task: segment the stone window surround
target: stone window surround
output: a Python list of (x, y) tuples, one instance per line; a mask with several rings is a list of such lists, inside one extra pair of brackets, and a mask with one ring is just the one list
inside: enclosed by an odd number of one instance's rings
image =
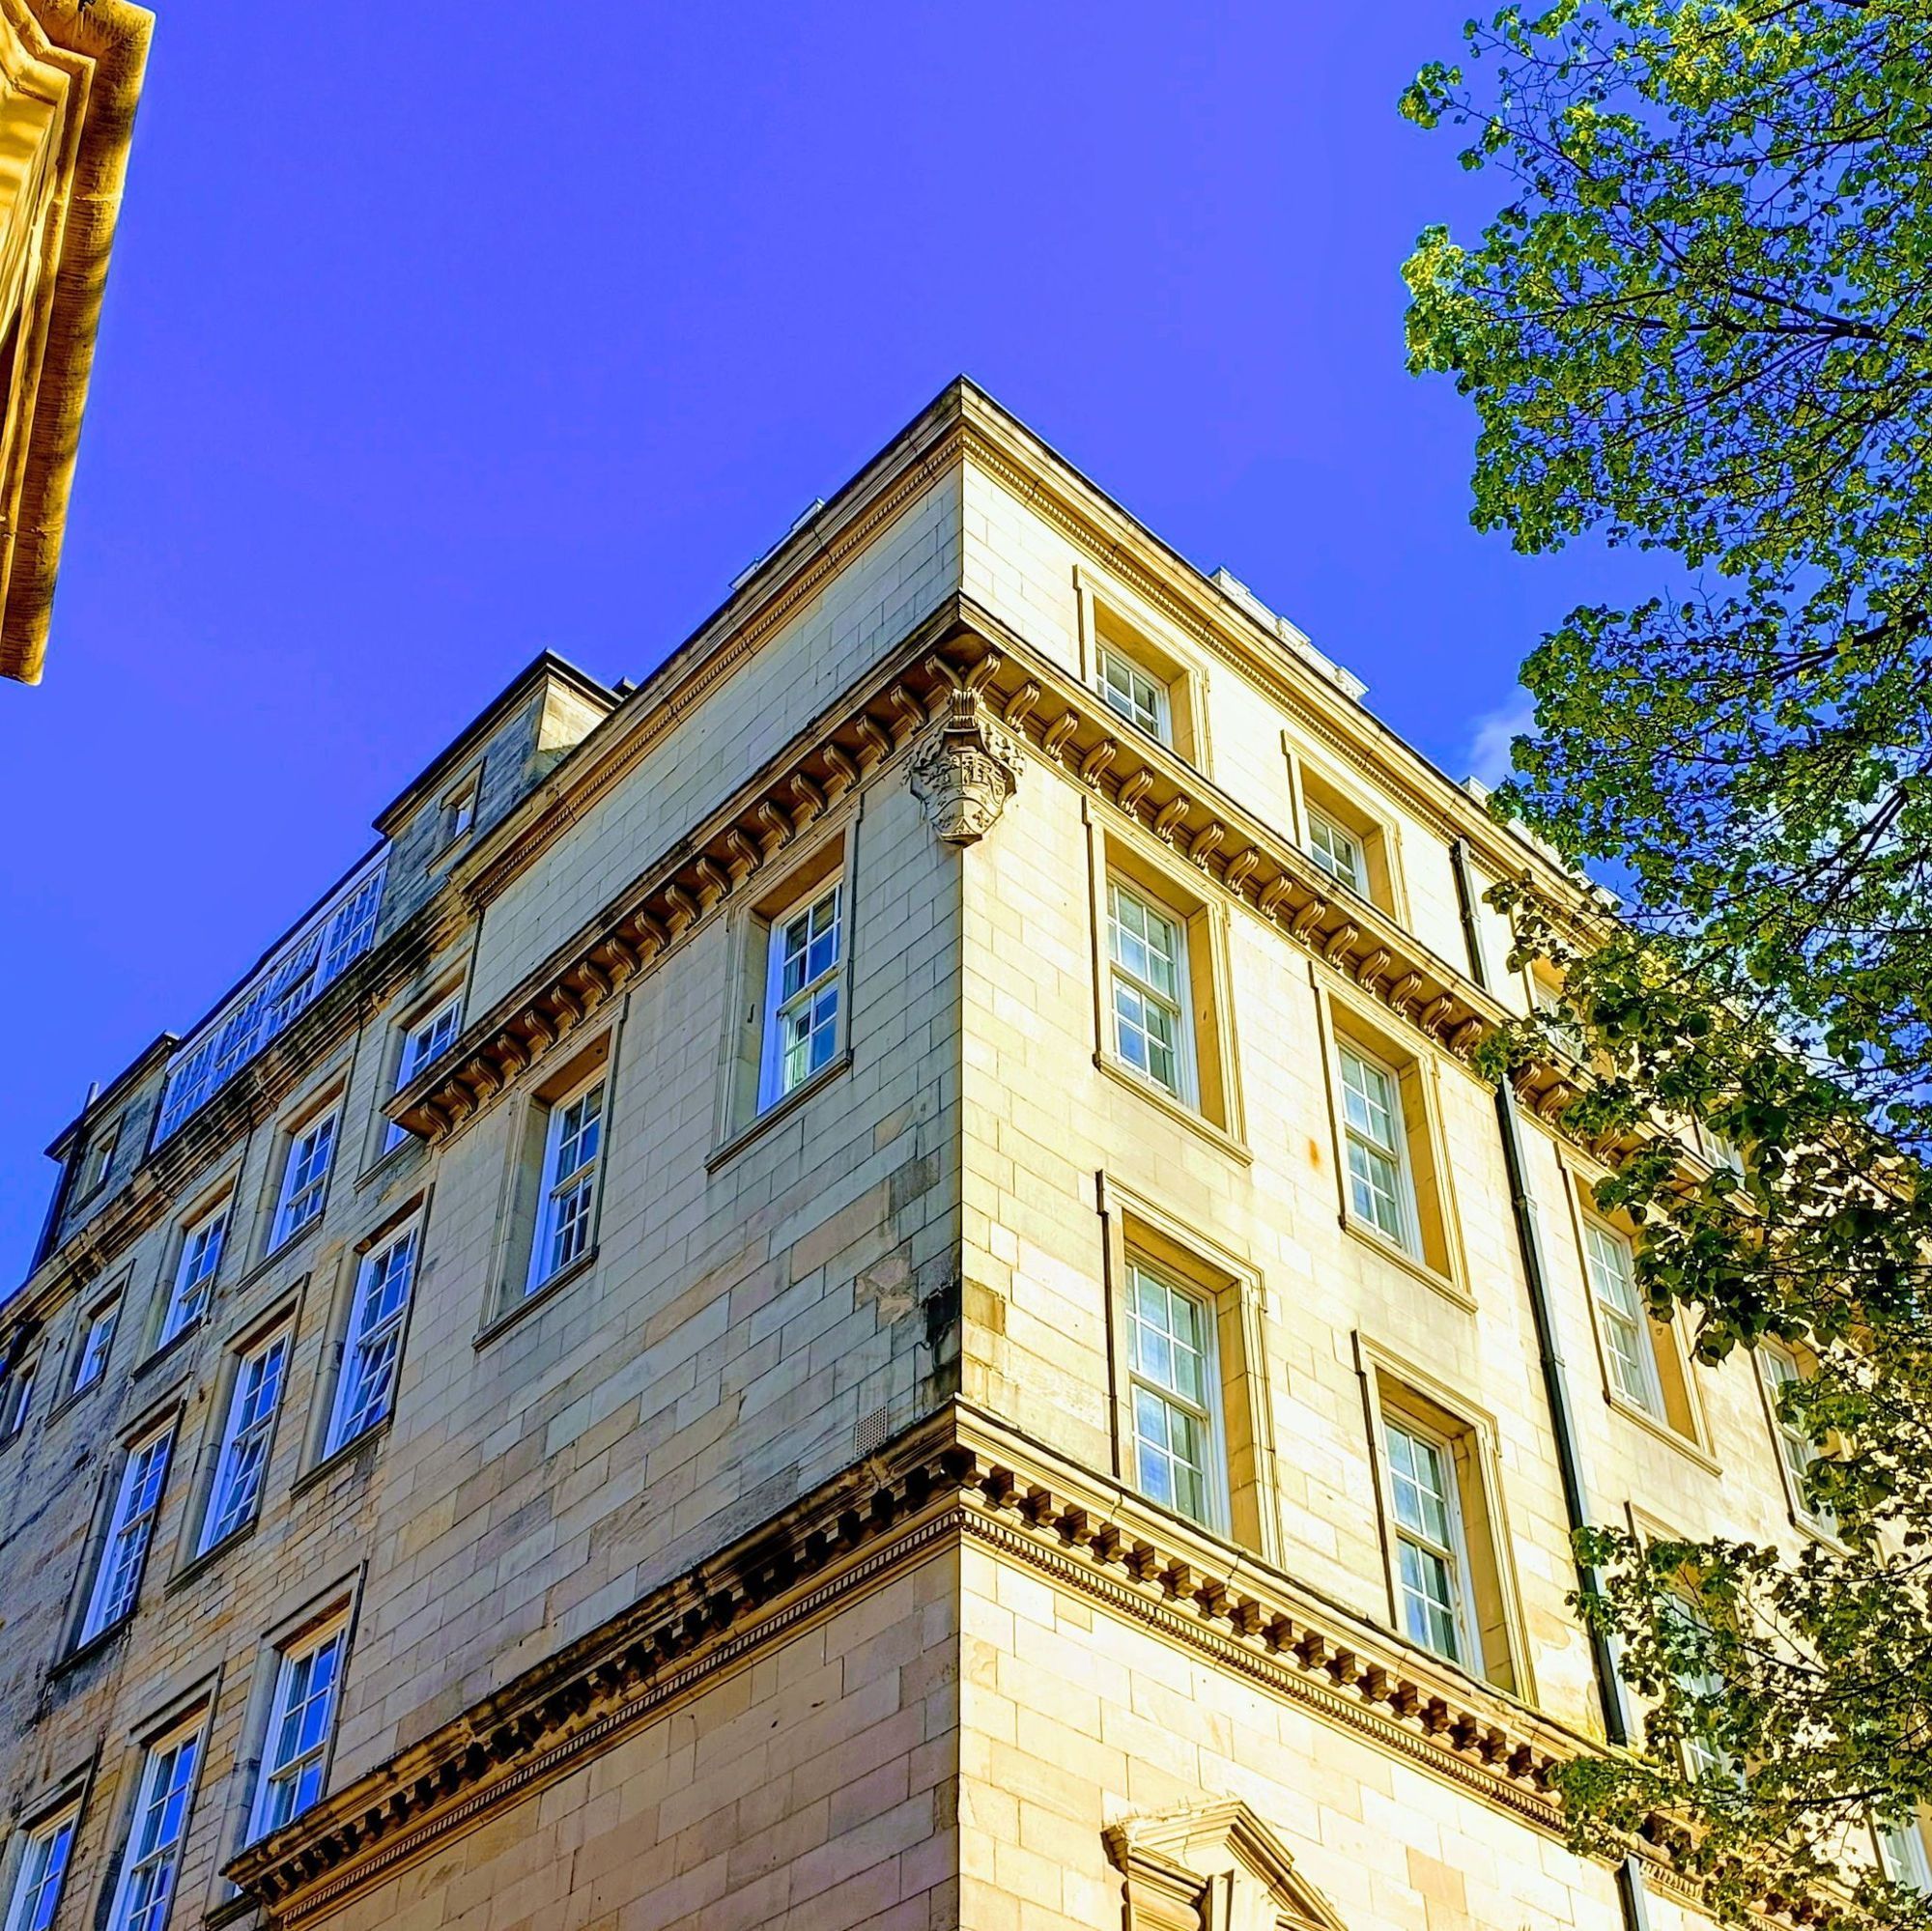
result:
[(1357, 1371), (1362, 1383), (1368, 1452), (1384, 1557), (1388, 1628), (1399, 1634), (1404, 1629), (1395, 1563), (1394, 1518), (1382, 1428), (1385, 1412), (1414, 1418), (1454, 1451), (1472, 1628), (1482, 1653), (1479, 1663), (1443, 1665), (1497, 1687), (1524, 1703), (1536, 1704), (1525, 1618), (1510, 1551), (1516, 1547), (1509, 1527), (1499, 1450), (1500, 1433), (1493, 1413), (1399, 1352), (1357, 1328), (1353, 1336)]
[[(623, 1029), (630, 1013), (627, 995), (557, 1063), (526, 1079), (510, 1093), (501, 1121), (502, 1144), (496, 1241), (491, 1254), (472, 1344), (482, 1348), (569, 1286), (596, 1270), (600, 1250), (598, 1237), (614, 1132), (621, 1119)], [(532, 1281), (531, 1270), (541, 1214), (540, 1193), (553, 1111), (601, 1077), (604, 1085), (590, 1237), (584, 1251), (544, 1279)]]
[(1219, 1411), (1215, 1446), (1222, 1460), (1220, 1499), (1226, 1512), (1221, 1522), (1204, 1525), (1272, 1563), (1280, 1562), (1283, 1546), (1264, 1324), (1268, 1301), (1262, 1271), (1108, 1170), (1096, 1175), (1096, 1204), (1101, 1223), (1106, 1305), (1114, 1476), (1130, 1485), (1133, 1429), (1129, 1403), (1128, 1336), (1123, 1311), (1131, 1260), (1142, 1259), (1206, 1299), (1214, 1314)]
[[(249, 1795), (243, 1843), (267, 1833), (261, 1826), (270, 1772), (269, 1753), (278, 1720), (285, 1717), (283, 1686), (294, 1663), (313, 1655), (331, 1640), (339, 1640), (334, 1676), (328, 1690), (328, 1710), (321, 1746), (319, 1795), (326, 1791), (340, 1724), (342, 1694), (350, 1661), (350, 1600), (338, 1595), (321, 1614), (263, 1644), (269, 1694), (264, 1722), (250, 1730), (256, 1749), (245, 1777)], [(280, 1765), (274, 1774), (282, 1774), (288, 1766)]]
[(223, 1780), (220, 1816), (215, 1825), (215, 1864), (204, 1901), (204, 1923), (213, 1924), (238, 1915), (248, 1901), (222, 1870), (226, 1863), (250, 1848), (256, 1796), (283, 1652), (309, 1633), (339, 1620), (345, 1633), (344, 1677), (338, 1684), (336, 1708), (325, 1762), (324, 1791), (332, 1773), (340, 1727), (342, 1687), (353, 1661), (368, 1564), (365, 1560), (319, 1586), (309, 1576), (294, 1577), (274, 1602), (237, 1687), (242, 1707), (231, 1765)]
[(1649, 1337), (1664, 1412), (1654, 1415), (1624, 1396), (1615, 1383), (1603, 1332), (1601, 1313), (1589, 1275), (1584, 1232), (1586, 1220), (1595, 1219), (1626, 1239), (1634, 1238), (1634, 1229), (1621, 1214), (1605, 1214), (1596, 1206), (1592, 1183), (1608, 1170), (1559, 1147), (1558, 1158), (1564, 1180), (1579, 1293), (1588, 1311), (1605, 1406), (1623, 1419), (1639, 1428), (1711, 1474), (1721, 1473), (1695, 1366), (1681, 1322), (1649, 1320)]
[[(207, 1409), (185, 1493), (186, 1497), (166, 1586), (171, 1592), (215, 1562), (255, 1530), (270, 1495), (269, 1477), (280, 1442), (298, 1362), (300, 1323), (310, 1279), (305, 1273), (265, 1310), (251, 1316), (223, 1341), (210, 1383)], [(262, 1484), (250, 1519), (203, 1548), (200, 1539), (214, 1490), (235, 1384), (242, 1359), (268, 1344), (279, 1330), (288, 1336), (289, 1351), (264, 1459)]]
[[(281, 1255), (322, 1224), (333, 1187), (347, 1131), (347, 1089), (349, 1068), (345, 1067), (337, 1075), (324, 1075), (324, 1084), (283, 1114), (273, 1126), (260, 1219), (263, 1223), (261, 1261)], [(332, 1114), (334, 1125), (325, 1164), (321, 1203), (297, 1226), (284, 1233), (278, 1226), (287, 1204), (292, 1161), (298, 1142)]]
[[(860, 788), (826, 814), (768, 880), (760, 878), (761, 891), (726, 918), (724, 939), (728, 951), (728, 989), (718, 1050), (719, 1062), (711, 1146), (705, 1164), (712, 1170), (790, 1113), (850, 1063), (853, 1046), (861, 902), (861, 830), (866, 793)], [(767, 1049), (769, 950), (774, 924), (837, 876), (841, 886), (838, 1042), (830, 1062), (786, 1092), (760, 1105)]]
[[(334, 1278), (327, 1296), (325, 1347), (311, 1391), (300, 1470), (291, 1487), (298, 1491), (310, 1486), (324, 1471), (381, 1437), (393, 1423), (412, 1326), (429, 1263), (427, 1243), (435, 1187), (426, 1184), (385, 1211), (375, 1226), (334, 1255)], [(388, 1410), (382, 1418), (345, 1441), (329, 1446), (364, 1260), (414, 1221), (417, 1244), (408, 1303), (402, 1317)]]
[[(110, 1906), (121, 1902), (138, 1807), (153, 1751), (198, 1727), (199, 1740), (180, 1842), (185, 1847), (191, 1845), (200, 1804), (208, 1790), (208, 1753), (222, 1676), (220, 1665), (136, 1724), (127, 1742), (107, 1832), (100, 1854), (93, 1919), (119, 1931), (119, 1912), (110, 1915)], [(175, 1917), (183, 1859), (178, 1857), (170, 1919)]]
[[(141, 1411), (114, 1434), (114, 1453), (99, 1475), (87, 1537), (83, 1543), (54, 1663), (56, 1671), (112, 1640), (138, 1614), (141, 1592), (147, 1585), (173, 1491), (188, 1396), (188, 1388), (179, 1383), (158, 1401)], [(170, 1440), (153, 1519), (134, 1589), (126, 1613), (99, 1630), (83, 1635), (101, 1577), (101, 1568), (112, 1536), (129, 1459), (137, 1449), (165, 1433)]]
[[(127, 1309), (131, 1274), (131, 1269), (119, 1275), (110, 1287), (73, 1297), (76, 1314), (62, 1363), (59, 1387), (48, 1410), (49, 1419), (87, 1392), (106, 1382), (121, 1320)], [(99, 1375), (82, 1386), (76, 1383), (90, 1333), (97, 1318), (105, 1313), (111, 1316)]]
[[(432, 989), (411, 999), (401, 1013), (386, 1024), (379, 1072), (379, 1093), (370, 1129), (372, 1135), (363, 1168), (364, 1174), (412, 1142), (412, 1136), (387, 1119), (383, 1107), (408, 1081), (402, 1077), (412, 1036), (437, 1022), (444, 1011), (454, 1007), (458, 1015), (458, 1034), (475, 951), (471, 946), (461, 962), (440, 967), (433, 977)], [(435, 1062), (427, 1060), (410, 1073), (411, 1081)], [(456, 1043), (453, 1036), (441, 1051), (446, 1052)]]
[(1164, 689), (1169, 734), (1158, 742), (1202, 774), (1211, 769), (1208, 668), (1196, 652), (1176, 640), (1170, 629), (1130, 595), (1100, 580), (1087, 564), (1076, 562), (1072, 569), (1077, 633), (1078, 670), (1081, 682), (1097, 695), (1102, 687), (1100, 654), (1104, 648), (1135, 665)]
[(1373, 905), (1405, 928), (1410, 924), (1399, 825), (1384, 805), (1378, 809), (1362, 802), (1360, 782), (1351, 782), (1299, 744), (1289, 730), (1283, 729), (1282, 750), (1288, 772), (1290, 811), (1294, 840), (1301, 850), (1313, 854), (1311, 812), (1326, 819), (1354, 840), (1366, 873), (1363, 893), (1350, 895)]
[[(1246, 1143), (1233, 1002), (1230, 936), (1225, 907), (1200, 888), (1157, 842), (1101, 816), (1090, 800), (1083, 800), (1083, 822), (1087, 833), (1094, 1065), (1244, 1162), (1252, 1158)], [(1191, 1070), (1192, 1097), (1177, 1095), (1125, 1063), (1117, 1049), (1112, 1000), (1109, 886), (1117, 880), (1180, 924), (1186, 944), (1186, 1007), (1180, 1016), (1189, 1033), (1184, 1055)]]
[[(1330, 1149), (1335, 1163), (1338, 1219), (1344, 1230), (1467, 1312), (1473, 1309), (1443, 1117), (1439, 1056), (1411, 1044), (1336, 974), (1310, 966), (1318, 1033), (1330, 1108)], [(1398, 1242), (1355, 1213), (1350, 1196), (1341, 1059), (1342, 1041), (1396, 1076), (1402, 1102), (1402, 1122), (1406, 1142), (1406, 1181), (1408, 1203), (1417, 1224), (1415, 1249)]]
[(64, 1921), (59, 1908), (71, 1900), (76, 1881), (75, 1862), (96, 1769), (96, 1760), (92, 1758), (38, 1790), (23, 1807), (4, 1846), (4, 1858), (0, 1858), (0, 1926), (13, 1927), (12, 1914), (18, 1906), (26, 1855), (32, 1843), (63, 1824), (71, 1824), (73, 1833), (57, 1893), (56, 1923)]
[[(1770, 1338), (1752, 1352), (1753, 1375), (1769, 1431), (1772, 1452), (1776, 1459), (1791, 1522), (1807, 1538), (1839, 1548), (1835, 1522), (1805, 1504), (1786, 1457), (1784, 1429), (1777, 1412), (1777, 1393), (1766, 1354), (1781, 1352), (1802, 1378), (1811, 1373), (1816, 1363), (1809, 1349), (1799, 1344)], [(1808, 1449), (1813, 1460), (1828, 1453), (1827, 1449), (1811, 1442)]]

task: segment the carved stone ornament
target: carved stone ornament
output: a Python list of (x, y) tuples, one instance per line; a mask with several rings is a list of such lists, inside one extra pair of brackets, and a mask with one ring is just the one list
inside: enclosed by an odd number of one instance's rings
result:
[(981, 838), (998, 820), (1025, 764), (1017, 739), (996, 722), (976, 692), (961, 687), (952, 693), (940, 720), (916, 748), (908, 764), (908, 781), (938, 838), (962, 848)]

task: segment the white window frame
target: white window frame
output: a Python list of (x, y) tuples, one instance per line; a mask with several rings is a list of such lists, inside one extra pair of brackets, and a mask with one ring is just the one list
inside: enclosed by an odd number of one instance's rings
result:
[[(1329, 814), (1313, 806), (1305, 806), (1309, 855), (1322, 871), (1365, 901), (1370, 898), (1366, 851), (1362, 838)], [(1347, 850), (1346, 864), (1337, 846)]]
[[(1344, 1171), (1343, 1178), (1349, 1219), (1387, 1240), (1412, 1259), (1421, 1259), (1420, 1226), (1401, 1077), (1397, 1069), (1345, 1035), (1336, 1036), (1338, 1105), (1343, 1137)], [(1391, 1230), (1373, 1212), (1364, 1212), (1355, 1200), (1357, 1179), (1352, 1155), (1358, 1147), (1367, 1160), (1385, 1162), (1393, 1171), (1393, 1184), (1390, 1190), (1397, 1227)], [(1349, 1078), (1350, 1061), (1378, 1077), (1386, 1086), (1385, 1105), (1391, 1137), (1387, 1142), (1376, 1137), (1368, 1094), (1352, 1088)], [(1350, 1115), (1350, 1099), (1359, 1099), (1366, 1121), (1359, 1124)], [(1378, 1190), (1364, 1180), (1372, 1201)]]
[[(318, 1802), (324, 1793), (347, 1656), (348, 1620), (346, 1608), (277, 1652), (276, 1676), (248, 1824), (247, 1840), (251, 1844), (297, 1818)], [(329, 1657), (329, 1674), (320, 1693), (314, 1688), (315, 1662), (326, 1654)], [(298, 1720), (293, 1734), (287, 1734), (298, 1709), (303, 1718), (320, 1705), (320, 1716), (313, 1735)], [(293, 1782), (297, 1800), (282, 1815), (276, 1815), (278, 1791)], [(306, 1802), (300, 1800), (301, 1779), (313, 1771), (316, 1782)]]
[[(1169, 685), (1144, 664), (1115, 644), (1102, 641), (1096, 651), (1096, 679), (1098, 691), (1107, 708), (1169, 749), (1174, 747), (1172, 699)], [(1121, 673), (1120, 683), (1115, 681), (1114, 672)]]
[[(525, 1290), (526, 1296), (582, 1260), (595, 1246), (610, 1107), (609, 1066), (605, 1064), (551, 1105), (546, 1122), (535, 1222)], [(552, 1250), (565, 1233), (576, 1237), (576, 1245), (553, 1258)], [(579, 1117), (579, 1112), (594, 1095), (595, 1107), (586, 1120)], [(586, 1154), (582, 1147), (587, 1133), (595, 1141)], [(574, 1161), (567, 1171), (562, 1166), (567, 1149)]]
[(146, 1750), (108, 1923), (109, 1931), (163, 1931), (171, 1911), (199, 1778), (208, 1714), (205, 1708), (151, 1742)]
[(29, 1416), (39, 1375), (41, 1356), (37, 1353), (28, 1353), (0, 1379), (0, 1443), (10, 1441), (23, 1431)]
[[(1388, 1495), (1391, 1565), (1398, 1631), (1421, 1648), (1479, 1676), (1485, 1668), (1483, 1651), (1473, 1613), (1473, 1579), (1468, 1551), (1464, 1506), (1454, 1440), (1417, 1420), (1406, 1410), (1383, 1407), (1380, 1416)], [(1435, 1456), (1441, 1482), (1438, 1497), (1443, 1507), (1447, 1539), (1436, 1538), (1427, 1527), (1403, 1521), (1393, 1437), (1399, 1434)], [(1411, 1629), (1407, 1608), (1410, 1592), (1403, 1577), (1402, 1548), (1412, 1546), (1425, 1559), (1441, 1564), (1450, 1595), (1449, 1619), (1456, 1654)]]
[[(165, 1495), (177, 1428), (177, 1419), (172, 1416), (130, 1441), (116, 1488), (106, 1534), (99, 1554), (78, 1640), (82, 1645), (127, 1620), (136, 1607), (156, 1523)], [(128, 1579), (123, 1590), (115, 1580), (124, 1574)]]
[[(1583, 1216), (1582, 1227), (1585, 1269), (1598, 1318), (1608, 1381), (1612, 1392), (1656, 1421), (1668, 1422), (1652, 1324), (1636, 1283), (1634, 1244), (1627, 1236), (1591, 1216)], [(1628, 1351), (1619, 1346), (1619, 1338), (1628, 1338)]]
[[(1129, 1253), (1126, 1264), (1126, 1306), (1124, 1310), (1128, 1393), (1126, 1418), (1135, 1487), (1141, 1494), (1213, 1532), (1225, 1533), (1229, 1513), (1226, 1442), (1222, 1412), (1217, 1303), (1215, 1295), (1133, 1253)], [(1165, 1381), (1144, 1364), (1140, 1289), (1145, 1280), (1198, 1309), (1204, 1344), (1198, 1350), (1203, 1395), (1197, 1400), (1171, 1377)], [(1177, 1495), (1162, 1501), (1144, 1478), (1139, 1397), (1144, 1394), (1162, 1410), (1164, 1422), (1178, 1414), (1201, 1431), (1201, 1510), (1185, 1507)], [(1159, 1451), (1171, 1461), (1185, 1461), (1166, 1445)], [(1171, 1327), (1155, 1333), (1171, 1334)]]
[(319, 1220), (325, 1208), (341, 1122), (341, 1103), (337, 1101), (295, 1127), (288, 1138), (268, 1251), (273, 1254)]
[[(771, 920), (768, 931), (757, 1108), (761, 1114), (838, 1060), (847, 1025), (845, 970), (850, 907), (844, 873), (837, 872), (816, 882)], [(803, 1066), (794, 1066), (785, 1036), (787, 1025), (799, 1014), (815, 1014), (825, 998), (830, 997), (829, 1045), (815, 1065), (809, 1050)], [(830, 957), (816, 973), (810, 973), (812, 936), (810, 919), (828, 897), (832, 902)], [(802, 920), (808, 924), (803, 952), (806, 976), (787, 991), (788, 927)], [(808, 1045), (819, 1036), (821, 1029), (814, 1017), (807, 1031)]]
[(185, 1222), (167, 1304), (156, 1345), (163, 1347), (205, 1316), (226, 1249), (233, 1199), (225, 1198), (189, 1222)]
[(1587, 1042), (1578, 1017), (1564, 1006), (1564, 989), (1531, 967), (1527, 975), (1532, 1013), (1542, 1016), (1550, 1036), (1560, 1049), (1579, 1062), (1587, 1056)]
[[(400, 1373), (402, 1346), (421, 1260), (422, 1218), (418, 1212), (369, 1245), (357, 1267), (338, 1375), (323, 1452), (330, 1455), (383, 1424), (393, 1413)], [(403, 1272), (400, 1297), (371, 1299), (371, 1288), (393, 1286), (394, 1273), (382, 1273), (391, 1263)], [(372, 1400), (365, 1396), (365, 1386), (379, 1391)]]
[(4, 1921), (4, 1931), (48, 1931), (57, 1913), (68, 1875), (80, 1814), (80, 1803), (77, 1798), (39, 1821), (25, 1834), (19, 1865), (16, 1869)]
[(1781, 1342), (1768, 1336), (1756, 1344), (1758, 1368), (1770, 1412), (1775, 1443), (1790, 1491), (1793, 1509), (1803, 1522), (1827, 1535), (1836, 1534), (1836, 1521), (1830, 1510), (1808, 1501), (1805, 1492), (1805, 1478), (1819, 1458), (1818, 1447), (1803, 1431), (1787, 1424), (1781, 1417), (1779, 1400), (1783, 1385), (1802, 1381), (1805, 1377), (1794, 1351)]
[(259, 1515), (281, 1401), (285, 1393), (294, 1330), (284, 1325), (239, 1355), (231, 1384), (228, 1406), (196, 1552), (204, 1553), (252, 1521)]
[[(1717, 1775), (1735, 1785), (1743, 1781), (1740, 1768), (1721, 1747), (1702, 1738), (1685, 1735), (1678, 1742), (1685, 1773), (1693, 1780), (1706, 1775)], [(1714, 1670), (1704, 1669), (1694, 1673), (1677, 1673), (1675, 1679), (1680, 1690), (1702, 1696), (1721, 1691), (1724, 1680)], [(1675, 1594), (1665, 1599), (1664, 1614), (1676, 1614), (1687, 1622), (1708, 1632), (1711, 1623), (1698, 1604), (1687, 1596)]]
[(98, 1305), (85, 1316), (78, 1342), (69, 1395), (78, 1395), (104, 1377), (120, 1309), (119, 1292)]
[[(462, 995), (458, 993), (440, 1003), (433, 1010), (404, 1030), (391, 1093), (401, 1093), (425, 1068), (448, 1049), (460, 1033)], [(393, 1121), (386, 1121), (380, 1154), (386, 1154), (413, 1137), (410, 1129)]]
[(473, 772), (445, 795), (440, 809), (440, 845), (447, 846), (473, 830), (480, 797), (480, 774)]
[(87, 1147), (84, 1154), (80, 1183), (74, 1198), (81, 1201), (89, 1198), (104, 1184), (111, 1170), (113, 1159), (118, 1148), (122, 1120), (117, 1116)]
[(1928, 1851), (1923, 1825), (1914, 1816), (1889, 1827), (1874, 1824), (1873, 1832), (1880, 1871), (1892, 1883), (1922, 1894), (1932, 1894), (1932, 1856)]
[[(1109, 871), (1106, 880), (1106, 931), (1108, 1052), (1116, 1064), (1191, 1109), (1200, 1106), (1199, 1073), (1194, 1026), (1188, 923), (1185, 917), (1132, 881)], [(1128, 1026), (1147, 1037), (1152, 1036), (1145, 1025), (1121, 1010), (1122, 991), (1140, 1007), (1167, 1013), (1173, 1026), (1174, 1083), (1163, 1080), (1151, 1065), (1141, 1066), (1122, 1043)], [(1121, 918), (1122, 902), (1133, 904), (1148, 922), (1164, 925), (1172, 937), (1173, 990), (1164, 991), (1154, 979), (1137, 970), (1122, 953), (1126, 944), (1143, 949), (1153, 961), (1147, 935), (1134, 932)]]

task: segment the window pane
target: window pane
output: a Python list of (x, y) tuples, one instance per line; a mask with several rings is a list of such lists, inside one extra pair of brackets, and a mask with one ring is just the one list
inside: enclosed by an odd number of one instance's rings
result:
[(1348, 1144), (1351, 1207), (1354, 1212), (1399, 1242), (1406, 1237), (1399, 1184), (1399, 1171), (1393, 1160), (1352, 1137)]
[(1398, 1523), (1445, 1548), (1450, 1545), (1450, 1512), (1443, 1456), (1436, 1446), (1392, 1424), (1388, 1431), (1394, 1502)]
[(1406, 1632), (1413, 1639), (1450, 1660), (1461, 1660), (1448, 1561), (1442, 1556), (1405, 1540), (1399, 1544), (1400, 1577)]
[(1179, 933), (1178, 925), (1122, 887), (1110, 884), (1110, 934), (1113, 961), (1161, 997), (1171, 1000), (1179, 996)]
[(1345, 1046), (1341, 1051), (1346, 1115), (1349, 1125), (1384, 1151), (1393, 1154), (1399, 1147), (1394, 1083), (1385, 1072)]
[(38, 1831), (28, 1842), (6, 1922), (9, 1931), (47, 1931), (57, 1906), (71, 1849), (76, 1820), (71, 1816)]
[(1168, 741), (1168, 696), (1163, 685), (1137, 665), (1117, 652), (1104, 649), (1100, 652), (1101, 693), (1109, 707), (1162, 742)]
[(1353, 838), (1331, 821), (1311, 810), (1309, 814), (1310, 853), (1319, 865), (1341, 883), (1361, 895), (1365, 895), (1359, 847)]
[(1176, 1016), (1127, 981), (1117, 979), (1114, 990), (1117, 1051), (1127, 1065), (1148, 1075), (1171, 1093), (1179, 1093), (1179, 1063), (1176, 1048)]

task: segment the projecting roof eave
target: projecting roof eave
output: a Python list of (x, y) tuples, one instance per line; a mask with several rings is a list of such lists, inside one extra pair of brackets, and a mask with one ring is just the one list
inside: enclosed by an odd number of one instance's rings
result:
[(55, 199), (65, 207), (49, 225), (41, 273), (51, 294), (44, 309), (44, 334), (37, 380), (31, 381), (23, 405), (21, 482), (16, 520), (0, 552), (0, 674), (33, 684), (41, 677), (80, 429), (131, 132), (153, 25), (152, 13), (122, 0), (0, 0), (0, 22), (34, 60), (64, 79), (72, 116), (62, 136)]

